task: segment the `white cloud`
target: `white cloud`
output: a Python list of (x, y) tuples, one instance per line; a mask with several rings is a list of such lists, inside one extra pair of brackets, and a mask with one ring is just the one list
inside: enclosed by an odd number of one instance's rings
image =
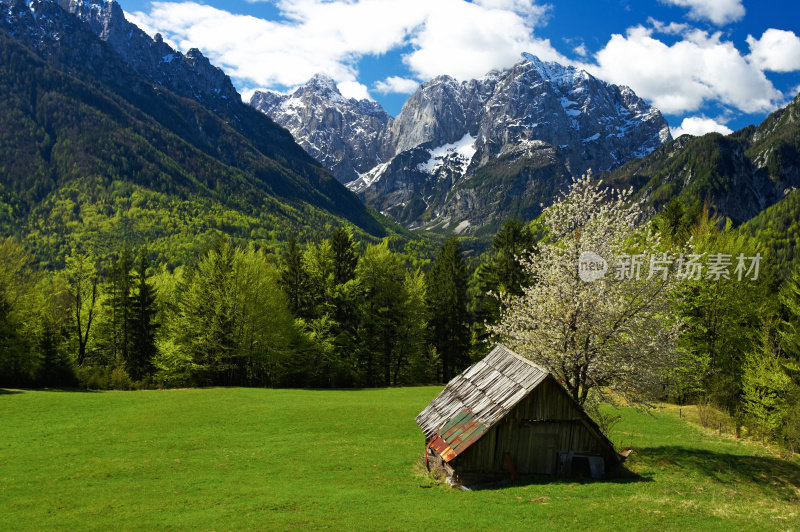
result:
[(692, 30), (692, 28), (689, 24), (673, 22), (666, 24), (652, 17), (648, 17), (647, 23), (652, 26), (655, 32), (670, 35), (682, 35)]
[(586, 57), (588, 54), (587, 48), (586, 48), (585, 44), (581, 44), (573, 48), (573, 51), (578, 55), (582, 57)]
[(687, 29), (679, 42), (669, 45), (653, 37), (653, 29), (638, 26), (628, 29), (626, 36), (614, 34), (604, 48), (595, 55), (597, 64), (585, 67), (602, 79), (629, 86), (640, 96), (648, 100), (659, 109), (669, 114), (695, 111), (709, 101), (715, 101), (747, 113), (769, 111), (776, 107), (782, 96), (759, 68), (743, 57), (731, 42), (721, 40), (721, 33), (709, 34), (701, 30)]
[(357, 100), (372, 99), (368, 92), (368, 88), (362, 83), (355, 81), (342, 81), (337, 84), (337, 87), (341, 94), (346, 98), (354, 98)]
[(733, 132), (731, 129), (713, 119), (704, 117), (688, 117), (684, 118), (680, 126), (675, 128), (671, 128), (672, 138), (676, 138), (684, 134), (688, 134), (696, 136), (701, 136), (710, 132), (717, 132), (726, 135)]
[[(682, 23), (666, 24), (650, 19), (647, 26), (630, 27), (625, 35), (614, 35), (594, 57), (594, 64), (578, 64), (559, 53), (548, 40), (535, 37), (534, 29), (545, 22), (552, 8), (532, 0), (308, 0), (273, 0), (283, 17), (277, 20), (266, 20), (230, 12), (192, 1), (177, 2), (157, 1), (150, 4), (149, 11), (126, 15), (149, 33), (161, 32), (165, 40), (181, 50), (197, 47), (244, 87), (292, 87), (302, 84), (318, 72), (332, 76), (345, 96), (368, 99), (370, 93), (359, 78), (358, 62), (364, 57), (399, 52), (409, 72), (404, 75), (399, 72), (375, 83), (372, 89), (381, 93), (410, 93), (417, 87), (413, 77), (423, 81), (444, 73), (462, 80), (479, 77), (493, 69), (508, 67), (519, 61), (521, 52), (529, 52), (545, 60), (581, 66), (604, 80), (626, 85), (667, 114), (694, 112), (711, 102), (746, 113), (770, 111), (785, 98), (764, 75), (764, 69), (785, 71), (800, 60), (793, 48), (800, 40), (792, 33), (768, 29), (759, 40), (749, 38), (751, 53), (744, 57), (729, 40)], [(713, 3), (696, 0), (663, 0), (691, 8), (690, 15), (703, 16), (713, 21), (730, 20), (740, 12), (741, 2), (728, 0)], [(569, 46), (575, 54), (586, 58), (587, 49), (578, 41)], [(679, 37), (668, 45), (654, 34), (667, 34)]]
[(194, 2), (153, 2), (148, 12), (135, 12), (130, 18), (152, 33), (159, 31), (179, 49), (198, 48), (231, 76), (250, 86), (293, 86), (303, 83), (316, 73), (326, 73), (354, 94), (366, 95), (366, 87), (357, 87), (358, 60), (367, 55), (379, 56), (393, 50), (411, 48), (402, 58), (414, 76), (425, 80), (443, 73), (462, 79), (477, 77), (495, 68), (507, 67), (518, 61), (521, 52), (531, 52), (545, 59), (567, 61), (547, 41), (533, 37), (533, 28), (546, 18), (550, 7), (537, 5), (534, 0), (482, 0), (474, 4), (463, 0), (278, 0), (276, 4), (284, 20), (271, 21), (230, 12)]
[(248, 103), (254, 94), (254, 93), (258, 91), (265, 92), (269, 90), (269, 89), (262, 87), (246, 87), (238, 90), (241, 96), (243, 102)]
[(389, 76), (384, 80), (376, 82), (374, 87), (376, 91), (382, 94), (396, 93), (399, 94), (412, 94), (420, 85), (417, 80), (395, 76)]
[(742, 19), (745, 14), (745, 9), (742, 4), (742, 0), (660, 0), (664, 3), (682, 7), (688, 7), (690, 10), (688, 14), (689, 18), (696, 20), (707, 20), (719, 26)]
[[(315, 31), (297, 23), (275, 22), (244, 15), (236, 15), (213, 7), (192, 2), (154, 2), (149, 13), (136, 13), (135, 18), (141, 23), (162, 33), (176, 43), (178, 49), (199, 48), (230, 75), (252, 85), (267, 86), (293, 86), (303, 83), (316, 73), (326, 73), (338, 81), (357, 81), (353, 54), (365, 46), (363, 42), (354, 42), (348, 26), (337, 26), (340, 21), (332, 18), (330, 26), (312, 36)], [(373, 50), (385, 51), (390, 42), (379, 40), (377, 35), (371, 35), (375, 38)], [(297, 8), (303, 8), (303, 3), (298, 1)]]
[(533, 0), (475, 0), (473, 3), (480, 5), (487, 8), (514, 11), (520, 13), (527, 13), (532, 12), (540, 16), (543, 16), (547, 14), (552, 7), (548, 5), (537, 5)]
[(537, 4), (535, 0), (473, 0), (474, 3), (486, 8), (510, 11), (518, 14), (524, 17), (531, 26), (543, 26), (547, 24), (552, 10), (552, 5), (548, 4), (541, 5)]
[(758, 41), (750, 35), (746, 39), (752, 53), (747, 57), (761, 69), (778, 72), (787, 72), (800, 70), (800, 38), (793, 32), (771, 28), (766, 30)]
[(537, 39), (532, 36), (529, 24), (515, 12), (492, 9), (488, 10), (480, 5), (454, 0), (438, 0), (427, 3), (428, 13), (422, 25), (409, 37), (414, 50), (404, 56), (404, 63), (423, 80), (442, 74), (447, 74), (462, 80), (478, 77), (493, 69), (508, 67), (519, 61), (521, 52), (529, 52), (543, 59), (568, 63), (568, 59), (555, 50), (548, 39)]
[[(142, 13), (124, 12), (125, 19), (139, 27), (143, 31), (153, 38), (160, 31), (152, 27), (151, 27), (147, 16), (142, 17)], [(163, 40), (172, 48), (177, 48), (177, 44), (168, 38), (162, 35)]]

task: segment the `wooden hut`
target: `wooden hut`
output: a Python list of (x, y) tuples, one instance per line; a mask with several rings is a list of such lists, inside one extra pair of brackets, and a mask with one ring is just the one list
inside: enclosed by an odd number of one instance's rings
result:
[(621, 461), (611, 442), (603, 435), (597, 425), (554, 377), (544, 369), (501, 345), (497, 345), (484, 359), (474, 364), (449, 382), (441, 393), (417, 416), (416, 421), (426, 436), (426, 461), (434, 461), (459, 481), (468, 482), (511, 475), (546, 474), (581, 474), (600, 479)]

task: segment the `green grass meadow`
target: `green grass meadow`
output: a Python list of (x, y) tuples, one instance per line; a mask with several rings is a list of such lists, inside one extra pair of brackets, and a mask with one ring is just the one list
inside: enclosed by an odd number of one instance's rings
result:
[(625, 476), (607, 481), (536, 478), (500, 487), (467, 492), (436, 485), (422, 473), (418, 464), (425, 442), (413, 419), (441, 388), (435, 387), (409, 388), (336, 391), (245, 389), (206, 389), (122, 392), (0, 391), (0, 530), (105, 530), (114, 529), (287, 530), (310, 529), (357, 530), (800, 530), (800, 462), (780, 460), (758, 445), (715, 434), (679, 418), (677, 408), (669, 407), (650, 415), (625, 408), (610, 437), (621, 448), (634, 448)]

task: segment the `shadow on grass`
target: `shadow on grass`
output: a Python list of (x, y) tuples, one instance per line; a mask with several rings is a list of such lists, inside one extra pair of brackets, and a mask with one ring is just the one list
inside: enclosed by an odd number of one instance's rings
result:
[(100, 391), (81, 388), (37, 388), (14, 390), (0, 388), (0, 395), (21, 394), (28, 391), (45, 392), (68, 393), (97, 393)]
[(644, 482), (653, 482), (653, 477), (640, 475), (620, 466), (617, 470), (613, 472), (605, 479), (594, 479), (584, 476), (570, 476), (566, 477), (549, 475), (529, 475), (520, 477), (517, 481), (512, 481), (508, 478), (492, 482), (466, 484), (469, 489), (475, 491), (504, 489), (510, 487), (516, 487), (534, 485), (565, 485), (588, 484), (624, 484)]
[[(100, 393), (104, 390), (99, 390), (83, 388), (78, 388), (66, 387), (64, 388), (46, 388), (36, 389), (36, 391), (43, 392), (68, 393)], [(106, 391), (112, 391), (110, 390), (105, 390)]]
[(767, 495), (779, 497), (790, 502), (800, 502), (800, 465), (780, 458), (761, 456), (735, 455), (679, 446), (661, 446), (637, 449), (637, 455), (644, 461), (702, 475), (713, 481), (730, 485), (735, 484), (742, 488), (747, 484)]

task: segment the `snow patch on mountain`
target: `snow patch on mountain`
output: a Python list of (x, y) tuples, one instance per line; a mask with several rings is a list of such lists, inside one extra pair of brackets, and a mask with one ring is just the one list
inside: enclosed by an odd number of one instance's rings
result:
[(358, 179), (352, 181), (346, 184), (349, 189), (356, 193), (359, 193), (379, 180), (389, 167), (389, 163), (383, 163), (375, 167), (369, 171), (359, 175)]
[(475, 143), (475, 137), (467, 133), (459, 140), (453, 143), (448, 143), (433, 149), (429, 150), (430, 156), (428, 160), (417, 167), (418, 170), (432, 174), (447, 162), (451, 163), (456, 162), (460, 164), (464, 170), (467, 168), (476, 152)]
[(462, 233), (469, 228), (470, 224), (469, 220), (463, 220), (455, 227), (454, 231), (457, 235)]

